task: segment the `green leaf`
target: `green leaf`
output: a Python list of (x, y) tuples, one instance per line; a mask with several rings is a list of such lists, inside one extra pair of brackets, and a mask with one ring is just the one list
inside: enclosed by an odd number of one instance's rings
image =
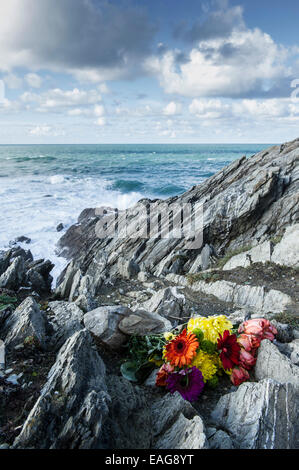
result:
[(137, 379), (136, 374), (137, 370), (138, 372), (139, 366), (136, 362), (126, 362), (121, 365), (120, 370), (123, 377), (132, 382), (138, 382), (138, 377)]

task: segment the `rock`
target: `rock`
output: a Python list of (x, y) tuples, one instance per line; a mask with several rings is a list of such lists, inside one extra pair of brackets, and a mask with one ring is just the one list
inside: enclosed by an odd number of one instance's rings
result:
[(64, 344), (67, 339), (74, 335), (74, 333), (78, 332), (83, 329), (83, 320), (84, 314), (76, 304), (62, 301), (56, 301), (54, 302), (50, 302), (48, 306), (53, 314), (51, 317), (50, 325), (52, 326), (53, 332), (50, 339), (51, 347), (57, 350)]
[(281, 384), (271, 379), (267, 379), (257, 383), (246, 382), (241, 385), (236, 392), (230, 393), (221, 397), (215, 409), (212, 414), (212, 418), (215, 423), (229, 433), (233, 440), (235, 447), (243, 449), (286, 449), (297, 448), (298, 442), (298, 395), (294, 386), (290, 383)]
[(146, 272), (142, 271), (140, 272), (139, 272), (137, 277), (140, 282), (142, 283), (148, 281), (149, 276)]
[(230, 270), (234, 269), (238, 267), (243, 267), (245, 268), (251, 265), (251, 264), (260, 262), (262, 263), (271, 262), (271, 245), (272, 247), (270, 240), (265, 242), (253, 248), (244, 252), (234, 256), (224, 265), (223, 270)]
[(64, 227), (63, 223), (61, 223), (57, 225), (56, 230), (57, 232), (61, 232), (64, 228)]
[(22, 257), (16, 257), (12, 262), (5, 272), (1, 275), (0, 280), (0, 287), (5, 288), (12, 290), (17, 291), (22, 284), (25, 278), (25, 266), (24, 261)]
[(0, 342), (0, 371), (6, 370), (5, 369), (5, 345), (3, 341), (1, 339)]
[(29, 244), (31, 243), (31, 239), (25, 236), (19, 236), (21, 237), (17, 237), (15, 240), (15, 243), (22, 243)]
[(180, 414), (178, 419), (168, 431), (159, 439), (157, 441), (154, 448), (157, 449), (205, 449), (209, 448), (208, 442), (204, 433), (204, 428), (203, 423), (200, 417), (196, 416), (191, 420), (186, 419), (183, 414)]
[(234, 448), (233, 443), (230, 437), (227, 433), (222, 430), (217, 430), (219, 431), (214, 430), (217, 431), (208, 439), (209, 445), (211, 449), (232, 449)]
[(44, 349), (46, 348), (46, 339), (47, 319), (45, 313), (39, 309), (38, 303), (31, 297), (27, 297), (22, 303), (6, 321), (3, 328), (3, 333), (5, 337), (5, 344), (7, 348), (12, 348), (23, 342), (27, 338), (33, 338), (37, 345)]
[(126, 316), (130, 315), (131, 311), (128, 308), (120, 306), (103, 306), (91, 311), (84, 315), (84, 324), (87, 329), (105, 344), (113, 349), (117, 349), (121, 347), (127, 339), (125, 334), (119, 330), (119, 324)]
[(168, 331), (172, 329), (172, 326), (170, 322), (158, 314), (145, 311), (140, 309), (136, 311), (132, 314), (128, 316), (121, 320), (119, 324), (119, 328), (121, 332), (127, 335), (144, 335), (160, 333)]
[(93, 346), (92, 339), (88, 331), (83, 330), (74, 334), (61, 349), (54, 364), (49, 373), (47, 381), (42, 390), (39, 398), (27, 418), (19, 435), (14, 441), (13, 448), (56, 449), (98, 449), (102, 447), (102, 441), (105, 437), (102, 433), (102, 428), (108, 414), (109, 398), (105, 381), (105, 367), (103, 362)]
[[(167, 275), (172, 269), (180, 253), (184, 253), (187, 262), (180, 262), (174, 271), (181, 270), (184, 275), (196, 266), (196, 272), (201, 267), (203, 246), (213, 247), (218, 256), (222, 256), (231, 251), (244, 248), (250, 244), (256, 248), (255, 252), (262, 249), (256, 246), (268, 243), (292, 224), (296, 225), (299, 221), (298, 205), (299, 201), (298, 157), (299, 149), (299, 139), (286, 144), (282, 151), (280, 146), (274, 146), (247, 159), (244, 157), (234, 162), (199, 185), (192, 188), (180, 196), (166, 200), (141, 200), (132, 208), (119, 212), (118, 224), (119, 232), (117, 237), (115, 227), (116, 218), (94, 210), (92, 216), (84, 217), (68, 230), (59, 243), (60, 252), (73, 259), (77, 269), (90, 276), (102, 276), (106, 278), (119, 277), (132, 278), (141, 270), (155, 276)], [(204, 208), (204, 218), (195, 216), (194, 233), (204, 235), (203, 245), (191, 249), (187, 238), (176, 238), (174, 233), (166, 237), (155, 237), (143, 238), (144, 231), (140, 231), (150, 210), (153, 215), (168, 209), (176, 220), (183, 206), (191, 204), (197, 212), (197, 205)], [(97, 226), (106, 220), (107, 226), (107, 236), (98, 236)], [(122, 226), (122, 220), (128, 221), (128, 225)], [(109, 211), (115, 215), (117, 212)]]
[(292, 383), (294, 387), (299, 391), (299, 367), (292, 363), (285, 355), (281, 354), (278, 348), (268, 340), (263, 340), (258, 350), (257, 362), (254, 369), (254, 373), (257, 380), (260, 380), (268, 378), (276, 380), (281, 383), (285, 383), (287, 382)]
[(288, 309), (293, 304), (294, 300), (288, 295), (277, 290), (272, 289), (268, 291), (262, 286), (241, 285), (228, 281), (223, 280), (210, 283), (208, 283), (201, 281), (194, 282), (190, 287), (193, 291), (202, 292), (205, 294), (212, 295), (225, 302), (232, 303), (237, 307), (246, 308), (261, 313), (265, 314), (269, 312), (275, 313), (279, 313)]
[(169, 287), (159, 291), (153, 295), (151, 299), (147, 301), (142, 304), (142, 308), (146, 310), (151, 312), (155, 312), (162, 316), (166, 318), (175, 319), (180, 319), (184, 314), (186, 300), (185, 296), (178, 287)]
[(286, 228), (285, 234), (284, 235), (279, 243), (275, 245), (271, 258), (271, 261), (277, 264), (292, 267), (299, 267), (299, 252), (298, 248), (299, 230), (299, 224), (297, 223)]
[(140, 268), (137, 263), (133, 260), (125, 260), (121, 257), (118, 261), (118, 269), (120, 276), (126, 279), (130, 279), (138, 275)]
[(54, 265), (51, 261), (47, 260), (40, 260), (30, 263), (28, 267), (29, 268), (26, 274), (26, 285), (28, 285), (39, 294), (43, 294), (51, 292), (51, 286), (53, 279), (50, 273), (54, 267)]
[(282, 324), (274, 319), (270, 321), (277, 330), (277, 333), (276, 338), (279, 342), (284, 343), (288, 343), (292, 341), (294, 337), (293, 331), (292, 327), (288, 324)]
[(159, 368), (155, 369), (154, 369), (144, 383), (144, 384), (146, 387), (150, 387), (155, 388), (156, 386), (156, 377), (159, 370)]
[(144, 393), (140, 387), (135, 387), (128, 381), (122, 377), (110, 376), (107, 380), (108, 391), (111, 398), (111, 403), (108, 417), (106, 421), (103, 434), (107, 437), (106, 448), (113, 449), (147, 449), (151, 448), (152, 436), (152, 420), (150, 410)]

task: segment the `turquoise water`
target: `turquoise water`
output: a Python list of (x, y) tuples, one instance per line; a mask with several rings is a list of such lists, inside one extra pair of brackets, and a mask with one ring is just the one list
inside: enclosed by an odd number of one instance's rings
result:
[(87, 207), (96, 207), (107, 205), (122, 209), (132, 205), (143, 197), (164, 198), (182, 193), (194, 185), (199, 184), (232, 161), (244, 155), (248, 157), (270, 146), (265, 144), (231, 145), (160, 145), (68, 145), (0, 146), (0, 196), (1, 200), (0, 223), (0, 249), (7, 247), (10, 240), (23, 234), (33, 239), (30, 247), (35, 257), (48, 257), (55, 262), (57, 271), (61, 270), (61, 260), (57, 259), (55, 252), (55, 245), (61, 234), (56, 233), (56, 227), (61, 221), (66, 227), (75, 222), (80, 212)]

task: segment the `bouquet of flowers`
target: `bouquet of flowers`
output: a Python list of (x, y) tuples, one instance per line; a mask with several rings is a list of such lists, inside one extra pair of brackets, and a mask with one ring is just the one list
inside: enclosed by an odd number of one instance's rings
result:
[(218, 376), (224, 373), (229, 374), (233, 384), (237, 386), (250, 379), (249, 370), (253, 368), (256, 362), (257, 351), (263, 339), (273, 340), (277, 330), (268, 320), (262, 318), (245, 321), (239, 327), (238, 331), (234, 332), (232, 323), (223, 315), (218, 316), (190, 318), (186, 328), (179, 334), (167, 333), (163, 336), (166, 341), (162, 354), (163, 364), (156, 377), (156, 386), (164, 387), (172, 393), (179, 392), (185, 400), (192, 402), (197, 400), (206, 384), (213, 387), (218, 385)]

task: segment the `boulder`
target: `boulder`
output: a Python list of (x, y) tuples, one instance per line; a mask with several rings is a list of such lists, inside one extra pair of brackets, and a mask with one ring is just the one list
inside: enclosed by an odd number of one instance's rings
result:
[(263, 340), (258, 350), (258, 354), (256, 364), (254, 369), (254, 373), (257, 380), (269, 378), (279, 381), (281, 383), (292, 383), (294, 387), (299, 391), (299, 367), (292, 363), (290, 359), (280, 352), (276, 346), (268, 340)]
[(286, 228), (285, 234), (284, 235), (279, 243), (275, 245), (271, 258), (271, 261), (277, 264), (292, 267), (299, 267), (299, 252), (298, 248), (299, 232), (299, 224), (297, 223)]
[(254, 383), (246, 382), (240, 385), (236, 392), (230, 393), (221, 397), (216, 407), (211, 416), (216, 425), (228, 432), (232, 438), (235, 447), (243, 449), (288, 449), (297, 448), (298, 444), (298, 393), (295, 388), (291, 383), (286, 383), (282, 384), (272, 379), (265, 379), (258, 383)]
[(27, 297), (22, 303), (6, 321), (3, 328), (3, 332), (5, 339), (5, 344), (7, 348), (12, 348), (24, 342), (25, 338), (33, 338), (37, 345), (44, 349), (46, 348), (47, 318), (44, 312), (40, 310), (39, 306), (32, 297)]
[(108, 408), (110, 400), (105, 381), (105, 365), (93, 346), (92, 338), (88, 331), (82, 330), (70, 337), (61, 349), (54, 364), (49, 373), (47, 381), (42, 390), (39, 398), (27, 418), (19, 435), (14, 441), (13, 448), (56, 449), (98, 449), (102, 447), (102, 439), (105, 440), (102, 429), (108, 414)]
[(139, 309), (130, 315), (122, 319), (119, 324), (119, 328), (121, 332), (127, 335), (142, 335), (155, 334), (170, 331), (172, 327), (171, 323), (163, 317), (156, 313), (152, 313), (141, 309)]
[(88, 330), (105, 344), (113, 349), (117, 349), (121, 347), (126, 340), (126, 335), (119, 330), (119, 324), (125, 317), (131, 314), (131, 312), (127, 307), (119, 306), (103, 306), (84, 314), (84, 325)]

